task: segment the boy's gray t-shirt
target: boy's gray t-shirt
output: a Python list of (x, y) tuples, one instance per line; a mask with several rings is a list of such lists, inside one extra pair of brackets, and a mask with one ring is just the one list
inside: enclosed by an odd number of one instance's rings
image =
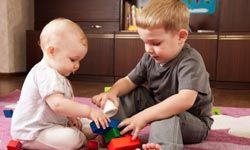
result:
[(197, 91), (198, 95), (194, 104), (191, 108), (187, 111), (196, 116), (205, 122), (210, 128), (213, 120), (210, 118), (213, 99), (209, 82), (209, 75), (206, 69), (202, 58), (200, 54), (196, 50), (192, 48), (186, 43), (181, 51), (174, 59), (163, 65), (157, 64), (149, 54), (145, 53), (137, 65), (128, 75), (128, 76), (136, 85), (140, 85), (146, 82), (149, 89), (152, 93), (156, 101), (160, 102), (172, 95), (177, 94), (179, 90), (185, 89), (189, 89)]

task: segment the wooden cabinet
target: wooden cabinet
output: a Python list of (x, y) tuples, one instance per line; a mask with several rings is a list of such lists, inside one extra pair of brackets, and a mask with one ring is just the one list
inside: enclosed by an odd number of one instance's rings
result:
[(121, 0), (110, 0), (106, 1), (100, 0), (76, 0), (72, 1), (64, 0), (52, 0), (54, 1), (46, 0), (35, 0), (35, 31), (27, 31), (27, 68), (28, 70), (36, 63), (40, 60), (42, 54), (38, 45), (36, 45), (39, 37), (40, 32), (45, 25), (50, 21), (56, 18), (61, 17), (67, 18), (77, 23), (83, 30), (87, 34), (89, 45), (88, 52), (86, 56), (82, 61), (79, 69), (76, 73), (76, 75), (99, 76), (103, 76), (114, 77), (114, 51), (114, 32), (120, 30), (120, 14)]
[(200, 34), (196, 33), (198, 34), (193, 34), (189, 35), (187, 42), (188, 43), (200, 53), (203, 58), (205, 65), (207, 70), (210, 75), (210, 80), (215, 80), (216, 78), (216, 69), (217, 51), (217, 41), (218, 37), (217, 34)]
[(219, 36), (218, 50), (217, 71), (217, 81), (224, 81), (245, 82), (250, 82), (250, 33), (245, 35), (241, 34), (240, 35), (232, 34), (227, 34), (223, 35), (223, 34)]
[(114, 73), (115, 77), (122, 77), (127, 75), (136, 65), (138, 63), (144, 52), (144, 44), (139, 37), (139, 35), (134, 33), (129, 34), (123, 33), (118, 33), (116, 34), (115, 35), (115, 47), (114, 54), (115, 58), (114, 65)]
[[(61, 17), (68, 18), (79, 24), (87, 35), (89, 43), (89, 50), (85, 59), (81, 62), (81, 66), (76, 74), (81, 75), (101, 77), (114, 77), (119, 78), (127, 75), (135, 66), (139, 61), (144, 52), (144, 45), (136, 32), (122, 32), (124, 24), (125, 14), (125, 1), (136, 5), (136, 1), (126, 0), (90, 0), (76, 0), (72, 1), (64, 0), (35, 0), (35, 31), (27, 31), (27, 69), (29, 69), (42, 58), (42, 52), (37, 43), (41, 29), (50, 21), (55, 18)], [(250, 34), (250, 19), (245, 18), (250, 15), (249, 6), (250, 8), (250, 1), (244, 0), (218, 0), (215, 14), (191, 14), (190, 23), (190, 27), (195, 32), (190, 34), (187, 43), (199, 51), (202, 56), (207, 69), (210, 75), (210, 80), (222, 82), (250, 82)], [(213, 30), (216, 32), (208, 33), (194, 33), (198, 30)]]

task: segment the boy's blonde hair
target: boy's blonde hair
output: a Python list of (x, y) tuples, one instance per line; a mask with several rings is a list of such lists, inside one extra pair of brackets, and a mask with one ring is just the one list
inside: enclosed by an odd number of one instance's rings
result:
[(59, 37), (63, 38), (65, 32), (77, 33), (80, 34), (81, 38), (80, 40), (84, 43), (83, 44), (87, 46), (87, 39), (85, 34), (79, 25), (72, 21), (68, 19), (64, 18), (58, 18), (49, 22), (43, 29), (40, 35), (40, 39), (39, 44), (42, 50), (44, 50), (48, 44), (55, 44)]
[(136, 24), (139, 27), (148, 29), (153, 28), (160, 27), (164, 27), (166, 31), (177, 31), (181, 29), (188, 29), (189, 25), (189, 18), (190, 14), (188, 9), (186, 5), (181, 1), (183, 0), (150, 0), (143, 8), (140, 15), (137, 17)]

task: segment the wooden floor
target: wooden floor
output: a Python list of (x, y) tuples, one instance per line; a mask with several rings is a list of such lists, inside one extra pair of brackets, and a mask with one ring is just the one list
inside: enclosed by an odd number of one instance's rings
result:
[[(226, 89), (212, 88), (213, 93), (215, 100), (214, 105), (216, 106), (220, 106), (241, 107), (249, 107), (250, 109), (250, 89), (241, 90), (237, 89), (238, 90), (232, 89)], [(91, 97), (103, 91), (104, 86), (109, 86), (113, 83), (95, 82), (74, 81), (71, 81), (73, 88), (75, 96), (87, 97)], [(25, 76), (26, 75), (5, 76), (1, 76), (0, 74), (0, 96), (5, 95), (6, 95), (10, 92), (15, 90), (16, 89), (21, 89)]]

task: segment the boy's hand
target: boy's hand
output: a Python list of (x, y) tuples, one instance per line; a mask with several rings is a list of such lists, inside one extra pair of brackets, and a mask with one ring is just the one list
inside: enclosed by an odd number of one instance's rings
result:
[(104, 105), (108, 99), (109, 100), (112, 101), (117, 108), (118, 108), (119, 104), (119, 100), (118, 100), (117, 96), (113, 95), (109, 92), (104, 92), (106, 93), (102, 93), (93, 97), (92, 99), (92, 103), (96, 104), (97, 106), (103, 109)]
[(134, 140), (138, 135), (141, 129), (142, 130), (147, 124), (147, 122), (145, 121), (143, 116), (139, 113), (129, 118), (124, 119), (119, 125), (118, 127), (121, 128), (125, 127), (124, 128), (120, 133), (123, 134), (128, 133), (126, 132), (132, 131), (131, 135), (132, 134), (133, 135), (132, 140)]
[(68, 126), (71, 127), (75, 127), (79, 129), (80, 130), (82, 130), (82, 121), (81, 123), (80, 119), (71, 117), (68, 117)]
[(97, 109), (91, 108), (91, 112), (90, 113), (89, 118), (94, 121), (97, 127), (100, 128), (100, 124), (104, 130), (105, 129), (109, 126), (108, 123), (110, 120), (102, 111)]

